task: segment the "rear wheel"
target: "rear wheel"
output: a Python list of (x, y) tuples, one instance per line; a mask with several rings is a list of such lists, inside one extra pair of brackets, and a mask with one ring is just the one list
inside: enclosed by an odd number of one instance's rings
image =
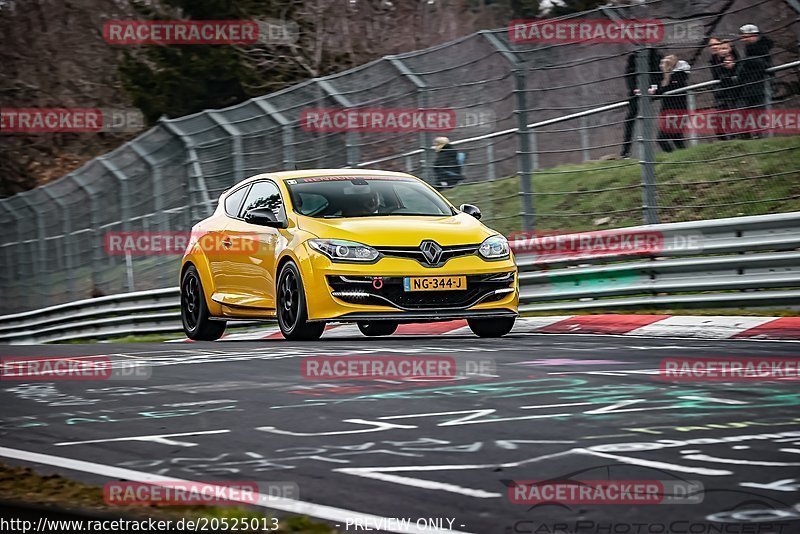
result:
[(509, 333), (513, 328), (516, 317), (500, 317), (498, 318), (474, 319), (467, 319), (468, 325), (475, 335), (484, 338), (496, 338), (501, 337)]
[(189, 339), (200, 341), (213, 341), (219, 339), (224, 333), (226, 326), (226, 321), (211, 320), (204, 293), (198, 272), (194, 266), (190, 266), (186, 271), (181, 282), (181, 314), (183, 329)]
[(398, 326), (398, 323), (393, 321), (363, 321), (357, 323), (359, 329), (363, 335), (371, 337), (376, 336), (387, 336), (393, 334), (396, 330)]
[(300, 273), (296, 265), (290, 261), (285, 264), (281, 270), (277, 285), (277, 316), (282, 335), (288, 340), (317, 340), (322, 334), (325, 327), (325, 322), (308, 322), (305, 293)]

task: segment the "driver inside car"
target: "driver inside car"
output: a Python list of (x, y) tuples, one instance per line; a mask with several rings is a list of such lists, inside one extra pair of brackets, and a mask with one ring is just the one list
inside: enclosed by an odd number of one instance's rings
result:
[(347, 217), (354, 217), (365, 216), (377, 213), (380, 203), (379, 195), (377, 191), (366, 192), (354, 194), (349, 200), (345, 208), (342, 209), (342, 216)]

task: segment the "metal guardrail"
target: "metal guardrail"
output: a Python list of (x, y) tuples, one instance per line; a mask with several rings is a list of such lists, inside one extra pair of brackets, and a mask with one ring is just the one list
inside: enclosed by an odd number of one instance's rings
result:
[(179, 287), (126, 293), (82, 300), (55, 306), (0, 317), (0, 343), (22, 344), (63, 341), (67, 340), (181, 331), (179, 308)]
[[(565, 236), (517, 236), (511, 240), (520, 270), (520, 312), (543, 311), (643, 308), (675, 306), (708, 308), (789, 305), (800, 304), (800, 211), (780, 214), (640, 226)], [(178, 287), (93, 298), (23, 313), (0, 316), (0, 343), (25, 344), (140, 334), (181, 332)], [(590, 249), (585, 253), (571, 251), (557, 255), (540, 248), (539, 255), (529, 249), (543, 243), (534, 239), (569, 239), (575, 236), (643, 235), (659, 236), (657, 249), (598, 253)]]

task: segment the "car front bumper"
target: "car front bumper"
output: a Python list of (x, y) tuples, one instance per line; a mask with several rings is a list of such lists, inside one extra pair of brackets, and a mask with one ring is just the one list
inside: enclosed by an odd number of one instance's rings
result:
[[(371, 264), (333, 262), (323, 255), (307, 249), (301, 267), (306, 296), (309, 321), (342, 321), (391, 320), (401, 322), (435, 321), (476, 317), (515, 317), (517, 313), (519, 295), (516, 264), (512, 258), (495, 261), (487, 261), (476, 255), (463, 256), (452, 258), (440, 267), (427, 267), (410, 258), (383, 257)], [(421, 276), (467, 276), (467, 290), (445, 291), (405, 292), (402, 287), (403, 278)], [(374, 279), (380, 279), (383, 286), (375, 288)]]

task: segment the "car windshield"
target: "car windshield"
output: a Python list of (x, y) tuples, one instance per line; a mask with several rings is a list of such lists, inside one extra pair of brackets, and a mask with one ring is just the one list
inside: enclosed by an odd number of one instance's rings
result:
[(449, 216), (455, 213), (447, 203), (423, 183), (414, 178), (398, 176), (375, 177), (347, 176), (318, 176), (286, 180), (292, 203), (296, 212), (302, 215), (319, 218), (361, 217), (395, 215), (420, 216)]

